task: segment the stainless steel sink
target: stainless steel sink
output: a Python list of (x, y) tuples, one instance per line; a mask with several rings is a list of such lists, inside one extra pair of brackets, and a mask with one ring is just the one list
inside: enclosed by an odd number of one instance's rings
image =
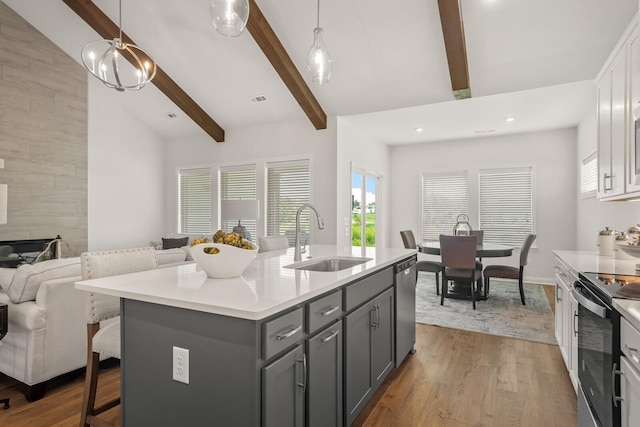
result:
[(335, 258), (327, 258), (302, 262), (285, 266), (287, 268), (302, 270), (328, 272), (334, 272), (339, 271), (359, 265), (371, 260), (371, 258), (347, 257), (337, 257)]

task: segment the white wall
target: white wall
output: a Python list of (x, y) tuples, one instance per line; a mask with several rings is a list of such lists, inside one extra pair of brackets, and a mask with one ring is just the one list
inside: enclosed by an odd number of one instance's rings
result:
[[(214, 166), (224, 164), (236, 164), (294, 158), (309, 158), (311, 174), (311, 201), (319, 210), (325, 221), (325, 229), (321, 231), (316, 229), (315, 222), (312, 218), (311, 232), (313, 243), (336, 244), (336, 198), (335, 194), (336, 182), (336, 118), (328, 118), (328, 125), (326, 130), (316, 130), (307, 119), (297, 121), (267, 124), (263, 126), (226, 131), (224, 143), (217, 143), (210, 139), (197, 139), (185, 141), (172, 141), (167, 145), (166, 184), (167, 194), (172, 194), (166, 201), (165, 207), (166, 217), (165, 229), (169, 233), (177, 231), (177, 171), (182, 168), (197, 166)], [(214, 225), (218, 223), (216, 198), (214, 195), (214, 211), (212, 221)], [(263, 202), (260, 209), (264, 208)]]
[[(593, 197), (581, 200), (578, 186), (577, 195), (576, 249), (583, 251), (597, 251), (597, 238), (598, 232), (607, 226), (615, 230), (623, 231), (640, 222), (640, 202), (602, 202)], [(578, 171), (582, 160), (597, 148), (597, 119), (595, 102), (594, 105), (585, 116), (579, 125), (577, 136), (578, 142), (576, 164)]]
[[(423, 172), (451, 170), (476, 170), (483, 168), (519, 166), (533, 164), (535, 169), (536, 207), (535, 211), (537, 240), (529, 256), (529, 262), (525, 271), (526, 281), (553, 283), (554, 249), (574, 249), (575, 245), (576, 189), (576, 128), (550, 131), (511, 135), (486, 137), (481, 139), (458, 140), (391, 147), (391, 236), (398, 235), (401, 229), (412, 229), (418, 238), (421, 229), (420, 206), (420, 177)], [(519, 251), (515, 251), (512, 257), (484, 261), (488, 262), (519, 266)], [(398, 247), (402, 244), (400, 238), (391, 240), (392, 246)], [(477, 228), (477, 218), (471, 217), (471, 225)], [(470, 205), (478, 200), (469, 200)]]
[(163, 207), (165, 202), (165, 141), (122, 109), (123, 102), (136, 93), (120, 93), (108, 88), (93, 78), (89, 78), (88, 85), (88, 250), (96, 250), (148, 246), (151, 240), (157, 241), (163, 236), (165, 220)]
[(351, 228), (351, 171), (353, 167), (366, 171), (370, 175), (379, 177), (376, 197), (377, 229), (376, 242), (379, 247), (387, 247), (391, 246), (388, 233), (389, 228), (390, 212), (389, 146), (366, 135), (345, 120), (338, 118), (337, 170), (337, 179), (336, 196), (337, 200), (336, 221), (338, 225), (337, 234), (337, 245), (346, 248), (351, 246), (350, 236)]

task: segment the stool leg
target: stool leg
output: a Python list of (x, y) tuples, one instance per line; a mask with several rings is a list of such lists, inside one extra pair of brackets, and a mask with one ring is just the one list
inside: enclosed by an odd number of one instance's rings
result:
[(4, 404), (3, 409), (9, 409), (10, 405), (10, 398), (6, 398), (4, 399), (0, 399), (0, 403)]

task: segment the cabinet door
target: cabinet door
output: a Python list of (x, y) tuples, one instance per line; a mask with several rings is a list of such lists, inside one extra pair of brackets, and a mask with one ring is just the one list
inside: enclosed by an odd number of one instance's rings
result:
[(373, 362), (374, 388), (377, 388), (394, 366), (394, 330), (393, 326), (394, 312), (394, 302), (393, 289), (390, 289), (374, 299), (374, 323), (372, 328), (373, 338), (373, 347), (372, 351), (373, 355)]
[(636, 119), (640, 118), (640, 32), (637, 27), (632, 33), (629, 39), (628, 57), (629, 75), (629, 83), (630, 87), (629, 91), (630, 99), (628, 103), (629, 109), (628, 115), (629, 125), (627, 129), (629, 133), (627, 138), (629, 142), (627, 151), (628, 155), (627, 166), (627, 192), (633, 192), (640, 191), (640, 181), (636, 181), (636, 169), (640, 169), (640, 152), (636, 152), (635, 135), (635, 128), (634, 124)]
[(598, 198), (607, 197), (611, 191), (611, 74), (608, 70), (602, 77), (598, 83), (597, 88), (598, 155), (598, 179), (597, 194)]
[(570, 361), (570, 377), (572, 381), (574, 389), (577, 390), (578, 382), (578, 373), (579, 369), (578, 358), (578, 303), (573, 294), (569, 293), (568, 294), (570, 302), (571, 322), (571, 333), (570, 342), (568, 345), (568, 354)]
[(568, 371), (571, 372), (572, 368), (571, 351), (571, 347), (574, 324), (573, 311), (572, 312), (570, 290), (567, 286), (563, 284), (564, 297), (563, 300), (563, 326), (562, 349)]
[(559, 282), (559, 280), (556, 276), (555, 293), (555, 336), (559, 347), (566, 364), (566, 355), (563, 351), (563, 307), (564, 291), (562, 286)]
[(626, 99), (627, 82), (626, 78), (627, 74), (626, 59), (626, 46), (623, 46), (613, 60), (611, 74), (611, 177), (611, 191), (607, 191), (607, 196), (622, 195), (625, 191), (626, 172), (625, 163), (625, 154), (627, 134)]
[(308, 365), (307, 414), (307, 427), (341, 426), (343, 414), (342, 409), (342, 347), (343, 334), (342, 329), (342, 320), (330, 326), (308, 341), (307, 345)]
[(346, 425), (350, 425), (374, 391), (374, 383), (372, 375), (373, 368), (372, 337), (371, 330), (376, 313), (373, 303), (368, 303), (345, 316), (345, 411)]
[(306, 382), (304, 370), (306, 363), (303, 345), (298, 346), (269, 365), (263, 368), (263, 425), (267, 427), (304, 427), (304, 397)]
[(632, 427), (640, 425), (640, 405), (636, 404), (640, 401), (640, 374), (636, 370), (629, 362), (624, 355), (621, 359), (621, 369), (622, 373), (621, 380), (621, 395), (622, 399), (621, 406), (621, 423), (622, 427)]

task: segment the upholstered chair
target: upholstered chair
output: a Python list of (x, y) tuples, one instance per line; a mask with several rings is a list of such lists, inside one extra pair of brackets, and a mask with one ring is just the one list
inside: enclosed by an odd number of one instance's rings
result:
[(476, 294), (481, 286), (482, 272), (476, 269), (476, 258), (477, 236), (454, 236), (440, 235), (440, 244), (441, 260), (443, 268), (443, 276), (441, 298), (441, 306), (448, 292), (448, 281), (453, 280), (456, 282), (468, 282), (470, 285), (470, 293), (473, 309), (476, 309)]
[[(87, 364), (83, 402), (81, 412), (80, 427), (110, 425), (96, 416), (101, 413), (116, 406), (120, 403), (120, 398), (116, 398), (97, 407), (95, 406), (100, 356), (107, 357), (120, 358), (120, 319), (119, 315), (120, 305), (119, 298), (102, 294), (87, 292), (85, 304), (85, 315), (87, 326), (88, 347), (87, 352)], [(83, 280), (94, 279), (154, 269), (158, 266), (154, 248), (149, 247), (142, 248), (82, 253), (81, 258), (81, 264)]]
[(484, 292), (485, 300), (488, 296), (490, 284), (490, 278), (497, 278), (518, 280), (518, 282), (522, 305), (525, 305), (525, 298), (523, 284), (523, 276), (524, 268), (527, 264), (528, 256), (531, 247), (536, 238), (536, 235), (531, 234), (526, 237), (521, 250), (520, 257), (520, 263), (519, 267), (500, 265), (488, 265), (484, 270)]
[[(440, 295), (440, 291), (439, 276), (442, 270), (442, 263), (435, 261), (417, 261), (416, 266), (418, 273), (423, 272), (435, 273), (436, 287), (436, 291), (437, 295)], [(403, 242), (405, 249), (416, 249), (417, 247), (414, 235), (411, 230), (402, 230), (400, 232)]]

